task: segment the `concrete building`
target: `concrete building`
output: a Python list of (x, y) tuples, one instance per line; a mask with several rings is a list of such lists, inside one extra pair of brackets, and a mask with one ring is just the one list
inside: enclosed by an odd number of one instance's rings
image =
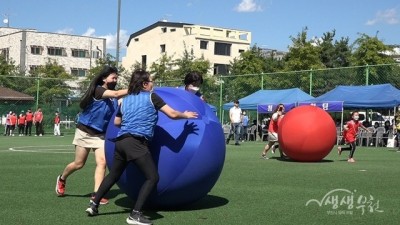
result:
[(182, 58), (183, 52), (186, 50), (193, 53), (196, 58), (201, 58), (202, 56), (211, 63), (210, 74), (228, 74), (230, 61), (237, 57), (243, 52), (250, 48), (251, 40), (251, 32), (240, 30), (222, 28), (198, 25), (186, 23), (179, 23), (163, 21), (159, 21), (130, 35), (127, 46), (126, 56), (122, 59), (122, 66), (127, 69), (131, 69), (134, 64), (139, 63), (148, 70), (152, 63), (161, 58), (162, 54), (166, 54), (174, 59)]
[(28, 74), (37, 68), (38, 66), (45, 65), (49, 59), (54, 60), (60, 65), (64, 67), (67, 73), (81, 77), (86, 76), (88, 70), (95, 65), (97, 58), (102, 57), (106, 51), (106, 40), (103, 38), (99, 38), (83, 36), (44, 32), (39, 32), (33, 29), (22, 29), (6, 27), (0, 27), (0, 53), (8, 60), (13, 60), (15, 64), (20, 66), (21, 72)]

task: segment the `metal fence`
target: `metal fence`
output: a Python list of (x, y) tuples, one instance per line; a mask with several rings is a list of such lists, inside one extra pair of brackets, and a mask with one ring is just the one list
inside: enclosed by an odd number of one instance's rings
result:
[[(213, 105), (217, 108), (217, 113), (222, 123), (226, 113), (222, 109), (223, 104), (246, 96), (259, 90), (299, 88), (314, 97), (317, 97), (333, 89), (339, 85), (369, 85), (389, 83), (400, 89), (400, 64), (385, 64), (383, 65), (371, 65), (352, 67), (312, 70), (255, 74), (235, 75), (225, 75), (207, 76), (201, 88), (201, 92), (205, 95), (207, 102)], [(1, 80), (0, 85), (6, 87), (28, 94), (36, 99), (32, 102), (0, 100), (0, 115), (4, 115), (9, 111), (19, 112), (30, 108), (34, 111), (37, 106), (41, 106), (45, 114), (46, 124), (52, 124), (52, 120), (55, 111), (61, 112), (62, 121), (72, 121), (75, 116), (79, 111), (79, 98), (75, 98), (60, 97), (57, 92), (53, 94), (47, 92), (44, 86), (45, 82), (51, 82), (51, 79), (43, 79), (39, 77), (34, 78), (28, 77), (16, 77), (0, 75), (0, 79), (6, 77), (8, 81)], [(169, 80), (165, 81), (158, 79), (156, 85), (174, 87), (183, 86), (183, 80)], [(120, 82), (120, 87), (126, 87), (125, 81)], [(64, 80), (65, 85), (75, 80)]]

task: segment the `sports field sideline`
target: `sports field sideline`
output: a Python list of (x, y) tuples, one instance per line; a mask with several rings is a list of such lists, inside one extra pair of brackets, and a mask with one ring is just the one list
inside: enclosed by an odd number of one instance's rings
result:
[[(146, 215), (150, 216), (154, 224), (319, 224), (399, 224), (400, 218), (399, 198), (400, 194), (400, 153), (390, 148), (382, 148), (358, 147), (355, 154), (356, 164), (347, 163), (345, 152), (339, 157), (336, 152), (336, 148), (320, 163), (301, 163), (289, 161), (282, 161), (277, 158), (279, 154), (268, 154), (272, 159), (266, 160), (260, 158), (260, 154), (265, 142), (243, 142), (241, 146), (227, 145), (225, 164), (219, 180), (209, 194), (196, 203), (177, 209), (146, 209)], [(88, 217), (85, 212), (93, 186), (94, 157), (90, 156), (87, 165), (68, 179), (65, 198), (58, 198), (54, 192), (56, 177), (74, 157), (71, 134), (64, 137), (45, 136), (41, 137), (0, 137), (0, 224), (8, 225), (63, 224), (124, 224), (133, 202), (115, 186), (109, 193), (110, 203), (99, 208), (100, 215), (93, 218)]]

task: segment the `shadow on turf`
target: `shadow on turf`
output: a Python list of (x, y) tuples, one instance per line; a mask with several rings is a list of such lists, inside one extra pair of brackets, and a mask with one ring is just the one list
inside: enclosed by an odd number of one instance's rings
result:
[[(153, 210), (174, 211), (188, 211), (206, 209), (214, 208), (222, 206), (228, 204), (229, 201), (225, 198), (220, 197), (211, 195), (208, 195), (193, 203), (184, 206), (178, 207), (171, 207), (167, 208), (163, 207), (158, 208), (154, 208), (144, 207), (147, 209)], [(130, 197), (124, 197), (115, 201), (115, 204), (121, 207), (130, 208), (134, 205), (134, 201), (129, 198)]]
[[(120, 192), (122, 191), (115, 189), (110, 190), (108, 193), (107, 193), (105, 197), (109, 199), (112, 199), (116, 197), (120, 194), (122, 193), (123, 194), (123, 192)], [(79, 197), (90, 198), (92, 193), (88, 193), (88, 194), (66, 194), (62, 197)]]
[[(324, 159), (320, 161), (316, 162), (302, 162), (296, 161), (292, 159), (288, 158), (274, 157), (269, 158), (271, 159), (275, 159), (279, 161), (287, 162), (300, 163), (330, 163), (335, 161), (331, 160), (328, 160)], [(347, 162), (347, 159), (346, 160)]]

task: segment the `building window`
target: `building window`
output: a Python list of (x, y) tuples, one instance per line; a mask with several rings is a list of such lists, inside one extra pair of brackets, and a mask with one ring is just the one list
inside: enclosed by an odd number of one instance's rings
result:
[(78, 68), (71, 68), (71, 74), (75, 76), (83, 77), (86, 76), (87, 70), (88, 69)]
[(221, 55), (230, 56), (231, 54), (231, 44), (224, 43), (220, 43), (216, 42), (215, 45), (214, 50), (214, 54), (217, 55)]
[(163, 45), (160, 45), (161, 53), (165, 53), (166, 52), (166, 48), (165, 44), (161, 44)]
[(61, 56), (67, 56), (65, 48), (57, 47), (48, 47), (47, 50), (48, 50), (47, 53), (48, 55)]
[(200, 43), (200, 49), (208, 49), (208, 41), (205, 41), (201, 40)]
[(71, 49), (72, 53), (72, 55), (71, 53), (72, 57), (84, 58), (88, 58), (89, 57), (89, 53), (88, 50), (78, 49)]
[(238, 52), (241, 53), (245, 52), (245, 50), (241, 49), (240, 48)]
[(166, 27), (162, 27), (161, 29), (163, 33), (166, 33), (167, 32), (167, 28)]
[(95, 58), (97, 58), (95, 59), (100, 58), (100, 51), (92, 51), (92, 56), (90, 57)]
[(40, 46), (31, 46), (31, 54), (37, 55), (41, 55), (42, 53), (43, 48)]
[(229, 65), (223, 64), (214, 64), (214, 75), (216, 74), (225, 75), (229, 74)]
[(2, 48), (4, 49), (0, 49), (0, 55), (7, 61), (9, 61), (9, 48)]
[(176, 30), (177, 29), (174, 28), (170, 29), (170, 32), (175, 32)]
[(139, 41), (139, 38), (135, 38), (134, 41), (137, 42)]

